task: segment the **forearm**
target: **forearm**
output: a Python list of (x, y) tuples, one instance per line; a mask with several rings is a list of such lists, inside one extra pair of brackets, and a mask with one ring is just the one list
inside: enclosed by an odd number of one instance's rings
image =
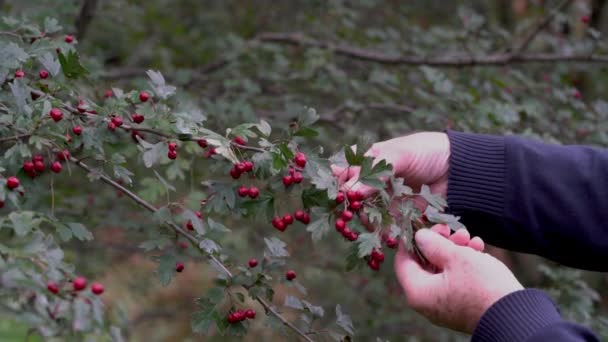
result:
[(487, 242), (504, 248), (541, 255), (566, 265), (595, 270), (607, 270), (608, 266), (604, 261), (608, 256), (608, 179), (608, 151), (586, 147), (551, 145), (514, 137), (504, 137), (461, 133), (449, 131), (451, 151), (448, 185), (448, 202), (451, 212), (460, 216), (471, 232), (484, 238)]

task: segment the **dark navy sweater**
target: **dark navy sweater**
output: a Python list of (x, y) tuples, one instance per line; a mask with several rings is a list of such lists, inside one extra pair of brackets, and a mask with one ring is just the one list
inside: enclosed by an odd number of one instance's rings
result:
[[(487, 243), (511, 250), (536, 254), (571, 267), (604, 272), (608, 270), (608, 150), (584, 146), (561, 146), (513, 136), (506, 137), (448, 131), (451, 147), (450, 166), (448, 184), (448, 203), (450, 212), (459, 216), (472, 234), (482, 237)], [(527, 289), (510, 294), (496, 302), (482, 317), (472, 337), (472, 341), (598, 341), (597, 337), (587, 328), (563, 320), (552, 300), (540, 290)]]

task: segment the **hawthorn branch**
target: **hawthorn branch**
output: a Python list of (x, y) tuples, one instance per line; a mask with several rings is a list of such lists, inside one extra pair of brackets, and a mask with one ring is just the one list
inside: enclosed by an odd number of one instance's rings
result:
[(98, 0), (85, 0), (81, 8), (79, 15), (76, 20), (75, 24), (77, 31), (77, 39), (82, 40), (85, 35), (90, 23), (94, 17), (97, 6)]
[[(94, 170), (80, 160), (70, 156), (70, 161), (89, 173), (94, 173), (98, 175), (100, 180), (105, 183), (124, 193), (128, 197), (137, 203), (138, 205), (147, 210), (154, 213), (158, 210), (155, 206), (149, 203), (128, 189), (113, 180), (101, 172)], [(233, 278), (233, 275), (227, 267), (218, 259), (214, 255), (206, 253), (199, 245), (200, 241), (196, 237), (189, 233), (183, 228), (171, 222), (164, 222), (174, 231), (190, 241), (209, 259), (217, 265), (229, 278)], [(258, 301), (267, 312), (273, 315), (277, 318), (285, 325), (291, 329), (296, 333), (304, 340), (310, 342), (315, 342), (307, 334), (303, 332), (297, 327), (290, 322), (279, 313), (261, 297), (254, 296), (255, 300)], [(248, 287), (242, 286), (246, 289)]]
[(546, 27), (547, 27), (559, 12), (573, 1), (571, 0), (564, 0), (559, 4), (545, 16), (541, 18), (529, 33), (524, 38), (518, 47), (514, 48), (514, 53), (518, 54), (525, 50), (538, 34)]

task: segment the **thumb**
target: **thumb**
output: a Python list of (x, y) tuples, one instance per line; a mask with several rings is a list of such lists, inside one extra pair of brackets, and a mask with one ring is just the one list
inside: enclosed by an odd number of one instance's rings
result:
[(430, 229), (422, 229), (416, 232), (415, 239), (417, 244), (422, 253), (430, 263), (442, 269), (446, 267), (451, 260), (456, 250), (454, 243)]

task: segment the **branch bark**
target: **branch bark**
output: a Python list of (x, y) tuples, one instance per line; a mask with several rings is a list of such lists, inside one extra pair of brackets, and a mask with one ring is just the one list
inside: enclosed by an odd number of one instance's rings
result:
[[(123, 186), (119, 184), (101, 172), (97, 172), (80, 160), (70, 156), (70, 161), (89, 173), (96, 173), (101, 181), (124, 193), (124, 194), (143, 208), (153, 213), (157, 211), (157, 208)], [(206, 253), (199, 245), (200, 241), (194, 236), (181, 227), (171, 222), (166, 222), (166, 225), (180, 235), (189, 240), (209, 259), (213, 262), (231, 279), (233, 276), (229, 269), (219, 260), (214, 255)], [(262, 298), (255, 296), (255, 300), (259, 302), (264, 308), (266, 312), (272, 314), (284, 324), (300, 336), (301, 339), (310, 342), (315, 342), (309, 336), (290, 322), (279, 313), (269, 304)]]
[(80, 11), (79, 15), (76, 20), (75, 24), (77, 31), (76, 35), (79, 40), (83, 40), (90, 23), (94, 17), (98, 2), (98, 0), (84, 0), (83, 4)]
[(529, 33), (525, 37), (522, 41), (520, 45), (514, 49), (513, 53), (518, 54), (525, 50), (534, 39), (545, 27), (551, 23), (551, 22), (560, 11), (567, 6), (573, 1), (571, 0), (564, 0), (559, 4), (545, 16), (541, 18)]

